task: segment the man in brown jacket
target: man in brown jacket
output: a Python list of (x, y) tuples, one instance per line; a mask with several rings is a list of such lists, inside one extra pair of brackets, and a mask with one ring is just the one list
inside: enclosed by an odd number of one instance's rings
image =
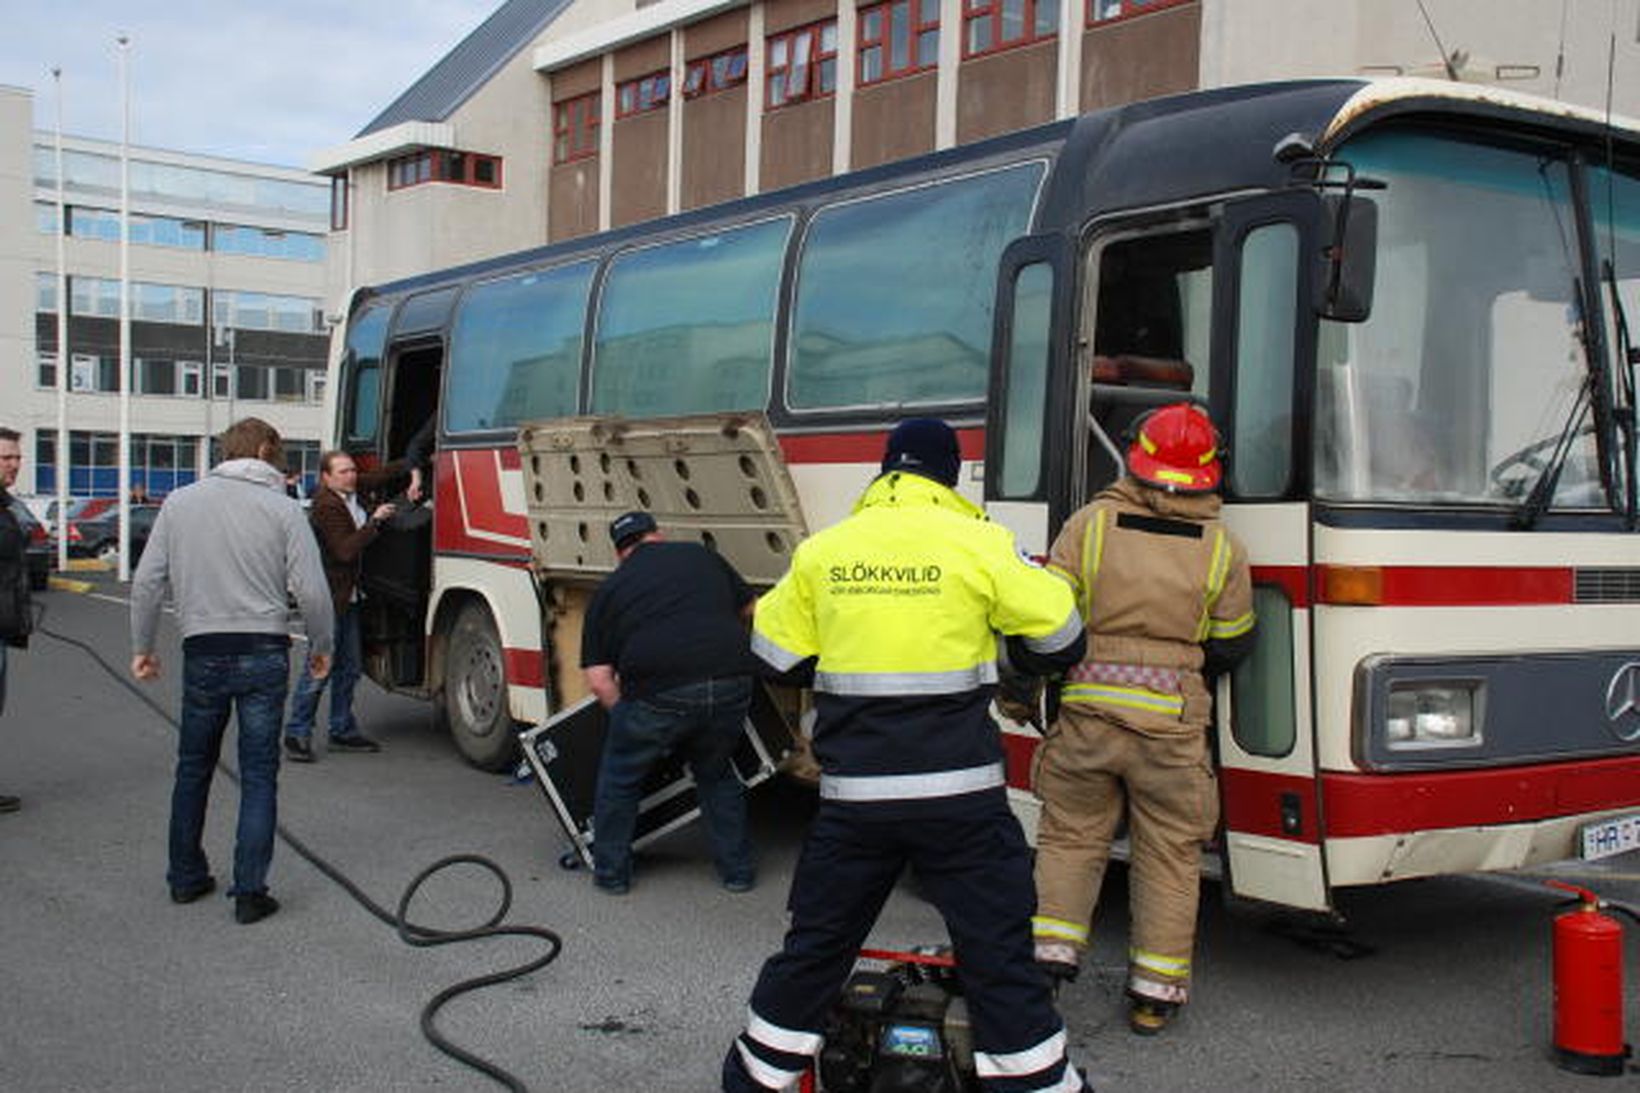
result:
[(308, 515), (317, 537), (336, 618), (335, 659), (328, 678), (315, 680), (305, 667), (294, 691), (284, 737), (284, 750), (291, 762), (313, 762), (311, 739), (319, 702), (327, 682), (331, 684), (329, 738), (332, 751), (377, 752), (381, 746), (361, 733), (353, 716), (352, 701), (362, 664), (358, 584), (363, 551), (377, 536), (380, 528), (396, 511), (392, 504), (379, 504), (368, 514), (359, 500), (360, 491), (370, 494), (390, 487), (406, 476), (402, 466), (392, 463), (378, 472), (360, 472), (350, 454), (334, 449), (321, 457), (319, 486)]
[(1055, 978), (1072, 979), (1089, 944), (1090, 924), (1117, 825), (1126, 810), (1130, 845), (1129, 1022), (1136, 1034), (1158, 1033), (1188, 998), (1202, 847), (1216, 828), (1219, 806), (1207, 735), (1212, 703), (1204, 675), (1224, 670), (1251, 649), (1255, 621), (1246, 549), (1218, 522), (1220, 469), (1216, 431), (1205, 413), (1186, 402), (1156, 410), (1142, 420), (1127, 458), (1128, 474), (1069, 519), (1051, 547), (1050, 565), (1074, 584), (1088, 633), (1086, 659), (1066, 674), (1060, 711), (1037, 755), (1033, 784), (1042, 801), (1036, 869), (1039, 908), (1033, 922), (1037, 961)]

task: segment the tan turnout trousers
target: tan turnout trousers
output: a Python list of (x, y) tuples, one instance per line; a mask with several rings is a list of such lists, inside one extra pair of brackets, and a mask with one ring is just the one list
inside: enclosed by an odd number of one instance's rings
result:
[(1174, 1002), (1186, 1001), (1197, 915), (1202, 844), (1211, 837), (1218, 821), (1219, 801), (1204, 730), (1150, 737), (1127, 729), (1086, 708), (1065, 707), (1037, 754), (1034, 784), (1043, 801), (1037, 862), (1038, 908), (1034, 929), (1039, 940), (1068, 940), (1083, 950), (1115, 835), (1125, 811), (1131, 850), (1130, 879), (1129, 990), (1136, 995)]

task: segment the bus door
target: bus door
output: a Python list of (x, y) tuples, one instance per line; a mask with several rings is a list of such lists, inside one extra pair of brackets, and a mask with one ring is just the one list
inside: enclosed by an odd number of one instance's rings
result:
[[(1231, 430), (1226, 519), (1247, 544), (1253, 561), (1261, 630), (1257, 652), (1230, 680), (1220, 681), (1215, 731), (1224, 803), (1221, 865), (1235, 894), (1303, 907), (1325, 907), (1326, 892), (1313, 742), (1309, 730), (1307, 614), (1308, 513), (1302, 492), (1308, 481), (1294, 453), (1304, 450), (1307, 386), (1297, 381), (1298, 361), (1308, 358), (1309, 275), (1301, 273), (1301, 255), (1312, 253), (1319, 200), (1302, 190), (1166, 216), (1101, 225), (1079, 258), (1066, 241), (1037, 237), (1019, 241), (1004, 255), (999, 286), (986, 472), (987, 508), (1015, 529), (1027, 549), (1043, 551), (1067, 515), (1123, 473), (1123, 453), (1135, 421), (1154, 407), (1186, 399), (1202, 403)], [(1010, 740), (1011, 784), (1020, 787), (1015, 752), (1035, 750)]]
[[(420, 504), (408, 504), (402, 493), (394, 499), (401, 509), (366, 550), (361, 574), (365, 597), (361, 625), (367, 673), (384, 687), (419, 694), (427, 685), (425, 623), (432, 590), (433, 508), (437, 503), (433, 472), (423, 477), (426, 495)], [(444, 334), (457, 292), (448, 287), (410, 297), (398, 307), (383, 355), (378, 453), (383, 464), (403, 458), (411, 438), (437, 418), (445, 360)]]
[(1324, 286), (1323, 241), (1326, 207), (1313, 191), (1301, 189), (1227, 203), (1215, 214), (1211, 401), (1227, 445), (1224, 519), (1249, 549), (1258, 629), (1254, 651), (1218, 684), (1214, 715), (1222, 810), (1221, 850), (1229, 891), (1238, 896), (1314, 910), (1331, 909), (1324, 850), (1324, 822), (1311, 698), (1309, 459), (1309, 429), (1316, 320), (1313, 301)]

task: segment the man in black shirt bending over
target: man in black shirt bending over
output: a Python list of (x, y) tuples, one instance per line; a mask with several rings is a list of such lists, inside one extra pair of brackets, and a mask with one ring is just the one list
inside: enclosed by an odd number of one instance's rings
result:
[(631, 845), (644, 779), (657, 761), (676, 749), (688, 759), (722, 883), (731, 892), (746, 892), (755, 884), (755, 862), (748, 836), (741, 784), (731, 765), (750, 701), (753, 668), (746, 631), (756, 597), (728, 562), (698, 543), (664, 541), (651, 514), (635, 510), (621, 515), (609, 527), (620, 564), (599, 588), (588, 609), (582, 643), (582, 668), (587, 684), (611, 716), (594, 800), (594, 883), (605, 892), (625, 895), (631, 884)]

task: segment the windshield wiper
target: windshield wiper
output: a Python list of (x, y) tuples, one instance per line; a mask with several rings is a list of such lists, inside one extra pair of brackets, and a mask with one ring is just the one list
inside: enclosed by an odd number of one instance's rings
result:
[(1622, 403), (1614, 408), (1614, 418), (1621, 433), (1624, 480), (1623, 514), (1628, 528), (1632, 531), (1640, 520), (1640, 494), (1637, 490), (1636, 472), (1637, 466), (1636, 401), (1634, 368), (1638, 363), (1617, 281), (1613, 264), (1609, 258), (1602, 261), (1602, 276), (1607, 288), (1616, 326), (1616, 358), (1620, 371), (1617, 384)]
[(1586, 373), (1566, 422), (1530, 491), (1512, 516), (1512, 526), (1520, 530), (1529, 530), (1534, 527), (1548, 509), (1559, 482), (1564, 465), (1591, 405), (1592, 374)]

